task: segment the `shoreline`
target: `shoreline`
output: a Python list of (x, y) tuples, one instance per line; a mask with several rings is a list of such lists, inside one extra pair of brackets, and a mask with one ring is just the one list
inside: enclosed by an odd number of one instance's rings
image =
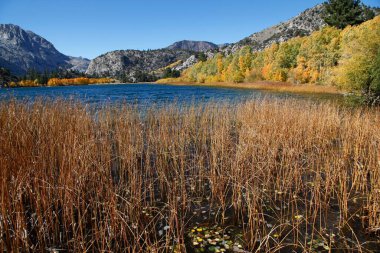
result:
[(74, 85), (41, 86), (29, 86), (7, 87), (0, 87), (5, 89), (14, 88), (28, 88), (51, 87), (73, 87), (77, 86), (100, 85), (128, 85), (149, 84), (179, 86), (192, 86), (207, 87), (230, 88), (245, 89), (262, 90), (276, 92), (292, 93), (307, 94), (316, 94), (339, 95), (344, 95), (345, 91), (340, 90), (336, 87), (332, 86), (315, 85), (307, 84), (296, 85), (291, 83), (286, 82), (264, 81), (241, 83), (222, 82), (210, 83), (184, 82), (161, 82), (159, 80), (155, 82), (120, 83), (122, 82), (112, 83), (86, 84)]
[(194, 86), (217, 87), (226, 88), (253, 89), (260, 90), (264, 90), (278, 92), (303, 93), (318, 94), (345, 95), (344, 91), (340, 90), (336, 87), (330, 86), (314, 85), (306, 84), (296, 85), (291, 83), (283, 82), (267, 81), (263, 81), (244, 83), (236, 83), (224, 82), (208, 83), (186, 82), (168, 82), (162, 83), (158, 81), (154, 84), (168, 85), (181, 86), (185, 86), (189, 85)]

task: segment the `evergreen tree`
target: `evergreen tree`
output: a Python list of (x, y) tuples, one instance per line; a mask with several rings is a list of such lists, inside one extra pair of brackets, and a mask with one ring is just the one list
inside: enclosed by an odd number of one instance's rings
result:
[(324, 20), (328, 25), (336, 27), (342, 29), (349, 25), (356, 25), (361, 23), (374, 17), (374, 12), (366, 6), (362, 4), (360, 0), (329, 0), (324, 3), (325, 11), (323, 16)]
[(19, 79), (15, 76), (11, 74), (10, 70), (6, 69), (7, 68), (0, 67), (0, 87), (7, 87), (12, 82), (17, 82), (18, 80)]
[(207, 61), (207, 57), (205, 53), (203, 52), (199, 52), (197, 55), (197, 59), (202, 62), (203, 62)]
[(163, 76), (163, 78), (176, 78), (180, 77), (180, 71), (174, 69), (168, 68), (166, 69), (165, 70)]

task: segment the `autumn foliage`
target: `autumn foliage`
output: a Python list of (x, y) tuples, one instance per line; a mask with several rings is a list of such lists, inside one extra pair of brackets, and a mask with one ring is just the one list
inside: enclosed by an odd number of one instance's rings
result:
[(14, 82), (10, 83), (10, 86), (13, 87), (21, 86), (22, 87), (36, 87), (40, 85), (38, 84), (37, 80), (22, 80), (16, 83), (17, 82)]
[(73, 78), (67, 79), (53, 78), (49, 79), (47, 86), (56, 86), (75, 85), (82, 85), (91, 84), (108, 83), (112, 83), (113, 81), (112, 79), (108, 78), (93, 78), (81, 77), (77, 78)]
[[(95, 78), (80, 77), (76, 78), (52, 78), (48, 80), (47, 86), (60, 86), (79, 85), (98, 84), (113, 83), (114, 81), (113, 79), (107, 78)], [(37, 79), (35, 80), (22, 80), (18, 82), (12, 82), (8, 85), (11, 87), (31, 87), (46, 86), (40, 83), (39, 83)]]
[(235, 53), (228, 55), (218, 54), (213, 58), (204, 62), (200, 62), (183, 72), (182, 76), (175, 81), (206, 83), (223, 82), (239, 83), (244, 82), (253, 82), (263, 80), (289, 82), (296, 84), (313, 83), (311, 84), (335, 85), (348, 90), (376, 89), (380, 90), (380, 85), (376, 85), (380, 73), (376, 74), (376, 63), (380, 57), (380, 15), (358, 26), (349, 26), (342, 30), (332, 27), (326, 27), (306, 37), (297, 37), (280, 44), (274, 44), (260, 52), (252, 52), (251, 47), (245, 47)]

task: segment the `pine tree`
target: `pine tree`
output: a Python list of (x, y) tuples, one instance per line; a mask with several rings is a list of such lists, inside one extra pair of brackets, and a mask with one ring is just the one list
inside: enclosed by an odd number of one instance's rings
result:
[(368, 20), (374, 17), (373, 11), (366, 6), (362, 4), (360, 0), (329, 0), (324, 3), (325, 8), (325, 12), (323, 16), (324, 20), (328, 25), (338, 27), (336, 28), (342, 29), (349, 25), (356, 25)]

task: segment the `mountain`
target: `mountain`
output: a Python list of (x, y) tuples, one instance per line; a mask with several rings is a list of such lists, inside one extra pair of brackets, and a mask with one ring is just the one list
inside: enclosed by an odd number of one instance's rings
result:
[(11, 70), (12, 74), (23, 75), (29, 69), (34, 69), (38, 71), (62, 69), (68, 69), (80, 71), (90, 75), (117, 77), (123, 76), (132, 81), (139, 81), (138, 75), (142, 73), (160, 77), (164, 69), (169, 67), (178, 70), (185, 70), (201, 60), (212, 58), (218, 51), (228, 55), (237, 51), (245, 46), (249, 46), (255, 51), (260, 51), (275, 43), (283, 42), (295, 37), (308, 35), (326, 25), (321, 16), (325, 7), (321, 4), (313, 7), (286, 21), (253, 34), (235, 43), (217, 45), (210, 42), (185, 40), (177, 42), (164, 49), (142, 51), (136, 50), (121, 50), (109, 52), (99, 56), (91, 61), (84, 58), (67, 56), (59, 52), (50, 42), (30, 31), (26, 31), (15, 25), (0, 25), (0, 66)]
[(205, 41), (198, 41), (182, 40), (184, 41), (180, 41), (176, 42), (168, 47), (167, 48), (167, 49), (174, 50), (184, 50), (198, 52), (204, 52), (217, 49), (219, 48), (219, 46), (213, 43)]
[(149, 50), (145, 51), (135, 50), (120, 50), (109, 52), (100, 56), (99, 56), (92, 60), (86, 72), (87, 75), (108, 76), (118, 77), (125, 76), (129, 80), (134, 82), (143, 81), (138, 76), (141, 72), (152, 75), (160, 75), (163, 69), (169, 66), (173, 67), (180, 64), (188, 59), (193, 54), (189, 51), (181, 50), (159, 49), (157, 50)]
[(90, 60), (86, 58), (80, 57), (75, 57), (69, 56), (69, 60), (68, 63), (72, 66), (68, 69), (78, 71), (83, 73), (86, 72), (87, 69), (90, 63)]
[(194, 41), (184, 40), (175, 43), (167, 47), (162, 49), (142, 51), (138, 50), (119, 50), (106, 53), (93, 59), (89, 65), (86, 74), (90, 75), (99, 76), (126, 77), (126, 80), (134, 82), (145, 81), (141, 79), (141, 72), (151, 75), (155, 78), (161, 77), (165, 68), (169, 67), (178, 70), (182, 70), (188, 68), (198, 61), (197, 59), (196, 52), (206, 52), (206, 57), (214, 50), (218, 50), (219, 46), (210, 42), (202, 41)]
[(252, 47), (254, 51), (259, 51), (269, 46), (275, 42), (282, 42), (294, 37), (304, 35), (308, 35), (324, 26), (325, 24), (321, 16), (323, 9), (323, 5), (318, 5), (305, 11), (293, 18), (287, 21), (253, 34), (236, 43), (217, 45), (210, 42), (202, 41), (193, 41), (185, 40), (177, 42), (164, 49), (146, 51), (128, 50), (113, 51), (100, 56), (92, 60), (85, 74), (103, 76), (101, 75), (120, 76), (125, 75), (133, 79), (133, 81), (140, 81), (133, 76), (140, 71), (157, 74), (161, 68), (169, 67), (179, 71), (189, 68), (199, 61), (198, 56), (196, 52), (204, 52), (207, 58), (211, 58), (215, 55), (215, 51), (219, 51), (228, 54), (232, 53), (247, 45)]
[[(324, 10), (323, 4), (319, 4), (312, 8), (306, 10), (295, 17), (286, 21), (253, 34), (235, 43), (227, 43), (218, 45), (212, 44), (212, 48), (206, 49), (206, 47), (202, 48), (204, 50), (193, 50), (197, 47), (192, 47), (193, 51), (201, 51), (205, 52), (208, 59), (213, 57), (215, 55), (214, 51), (218, 49), (219, 52), (223, 52), (225, 54), (230, 54), (235, 52), (245, 46), (250, 46), (255, 51), (260, 51), (268, 47), (274, 43), (280, 43), (298, 36), (306, 36), (311, 34), (311, 33), (320, 29), (326, 25), (322, 18), (322, 14)], [(185, 70), (199, 61), (193, 56), (174, 68), (177, 70)], [(188, 49), (192, 44), (188, 41), (181, 41), (169, 46), (174, 49), (177, 48)]]
[(241, 40), (236, 43), (228, 45), (227, 47), (223, 48), (223, 51), (227, 53), (234, 52), (238, 50), (244, 46), (250, 46), (255, 51), (259, 51), (264, 49), (274, 43), (280, 43), (288, 40), (295, 37), (300, 36), (306, 36), (311, 34), (311, 33), (320, 29), (326, 25), (322, 17), (322, 14), (324, 10), (323, 4), (319, 4), (312, 8), (308, 9), (291, 19), (253, 34)]
[(4, 67), (10, 70), (13, 74), (22, 75), (26, 73), (29, 69), (33, 69), (37, 71), (42, 72), (46, 70), (50, 71), (60, 69), (66, 69), (85, 70), (89, 64), (89, 60), (84, 58), (79, 58), (67, 56), (59, 52), (50, 42), (38, 35), (30, 31), (26, 31), (16, 25), (10, 24), (0, 24), (0, 67)]

